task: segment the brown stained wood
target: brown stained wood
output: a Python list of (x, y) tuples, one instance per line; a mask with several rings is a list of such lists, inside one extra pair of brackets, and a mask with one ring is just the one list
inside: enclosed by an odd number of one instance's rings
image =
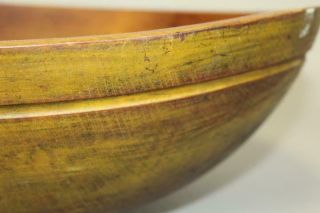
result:
[[(214, 20), (236, 17), (241, 14), (204, 14), (100, 11), (78, 9), (32, 8), (1, 6), (0, 11), (0, 123), (0, 212), (24, 213), (33, 212), (107, 212), (126, 211), (161, 197), (185, 185), (209, 169), (233, 151), (262, 123), (286, 92), (302, 67), (306, 53), (311, 46), (319, 27), (320, 13), (318, 8), (313, 8), (258, 14), (219, 21)], [(130, 33), (120, 32), (141, 31)]]
[(184, 25), (201, 23), (210, 21), (214, 21), (246, 15), (244, 14), (231, 14), (219, 13), (215, 14), (205, 13), (148, 12), (144, 11), (113, 11), (81, 9), (73, 9), (30, 7), (1, 6), (0, 11), (0, 27), (1, 29), (0, 40), (29, 39), (53, 37), (79, 36), (100, 34), (121, 33), (157, 29), (180, 26)]

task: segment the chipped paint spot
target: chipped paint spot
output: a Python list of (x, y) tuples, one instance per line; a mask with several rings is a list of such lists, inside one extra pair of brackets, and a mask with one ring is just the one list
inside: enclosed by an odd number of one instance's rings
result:
[(305, 21), (304, 26), (300, 33), (299, 38), (303, 38), (307, 36), (310, 32), (310, 31), (312, 24), (312, 23), (314, 19), (315, 12), (315, 8), (310, 8), (306, 10), (305, 17)]

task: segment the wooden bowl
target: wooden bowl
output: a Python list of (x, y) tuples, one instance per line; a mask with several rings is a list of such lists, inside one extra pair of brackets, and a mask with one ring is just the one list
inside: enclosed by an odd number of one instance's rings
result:
[[(1, 212), (19, 213), (24, 212), (105, 212), (131, 208), (156, 199), (181, 187), (209, 169), (242, 143), (268, 115), (284, 94), (302, 66), (305, 54), (311, 46), (319, 26), (320, 18), (320, 8), (312, 8), (250, 15), (240, 14), (203, 14), (144, 12), (120, 12), (74, 9), (36, 8), (0, 6), (0, 206)], [(132, 33), (121, 32), (141, 31)]]

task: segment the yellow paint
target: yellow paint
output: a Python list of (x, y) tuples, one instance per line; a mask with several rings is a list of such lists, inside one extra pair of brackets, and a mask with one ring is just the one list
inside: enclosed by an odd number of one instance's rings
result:
[[(289, 16), (285, 13), (240, 18), (235, 21), (230, 21), (223, 24), (208, 24), (192, 26), (161, 31), (153, 31), (145, 33), (135, 33), (108, 37), (86, 38), (60, 39), (12, 42), (0, 42), (0, 105), (5, 105), (29, 103), (51, 102), (86, 99), (129, 94), (167, 88), (211, 80), (256, 69), (300, 57), (308, 50), (316, 33), (318, 18), (311, 23), (308, 35), (302, 38), (299, 37), (301, 31), (305, 26), (305, 11), (292, 11)], [(319, 17), (319, 12), (315, 12), (314, 17)]]
[(155, 104), (163, 102), (176, 100), (213, 92), (255, 81), (293, 69), (301, 66), (303, 61), (301, 59), (297, 59), (288, 63), (282, 64), (278, 66), (249, 72), (242, 74), (202, 83), (194, 84), (178, 87), (163, 90), (153, 91), (124, 96), (111, 97), (96, 99), (92, 99), (76, 101), (56, 103), (33, 104), (27, 105), (0, 106), (0, 120), (37, 117), (59, 115), (75, 114), (79, 113), (92, 112), (139, 106), (151, 104)]
[(307, 31), (301, 37), (301, 30), (306, 29), (306, 10), (270, 13), (239, 18), (227, 21), (153, 31), (105, 36), (73, 38), (8, 41), (0, 41), (0, 212), (20, 213), (65, 212), (111, 212), (140, 205), (165, 195), (188, 183), (212, 167), (242, 143), (266, 118), (288, 89), (303, 64), (305, 54), (313, 42), (319, 23), (319, 8), (315, 10)]

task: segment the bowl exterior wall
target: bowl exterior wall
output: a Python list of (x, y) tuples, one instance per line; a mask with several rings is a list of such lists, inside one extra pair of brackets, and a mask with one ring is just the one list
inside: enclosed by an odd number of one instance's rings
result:
[(213, 166), (240, 144), (252, 133), (267, 116), (285, 92), (297, 73), (298, 67), (259, 80), (229, 87), (225, 89), (169, 101), (125, 108), (62, 115), (5, 119), (0, 121), (0, 192), (1, 196), (0, 209), (5, 212), (79, 212), (108, 211), (140, 205), (166, 194), (186, 184)]

